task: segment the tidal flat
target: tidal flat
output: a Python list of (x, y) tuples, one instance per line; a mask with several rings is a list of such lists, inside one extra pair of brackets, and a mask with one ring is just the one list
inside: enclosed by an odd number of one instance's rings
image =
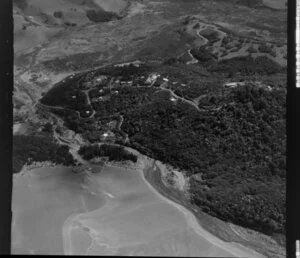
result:
[(264, 257), (257, 253), (221, 240), (215, 237), (200, 227), (192, 213), (185, 208), (163, 197), (146, 181), (142, 170), (106, 166), (102, 167), (94, 165), (91, 171), (83, 173), (73, 173), (71, 168), (39, 168), (14, 176), (13, 205), (12, 254), (51, 254), (84, 255), (139, 255), (162, 256), (220, 256), (235, 257), (239, 256), (256, 257)]

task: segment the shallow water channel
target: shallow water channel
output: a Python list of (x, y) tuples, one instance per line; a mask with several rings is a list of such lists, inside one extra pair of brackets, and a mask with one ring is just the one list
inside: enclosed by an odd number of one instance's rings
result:
[(92, 172), (84, 174), (74, 174), (70, 168), (38, 168), (21, 175), (14, 175), (13, 195), (12, 254), (53, 254), (86, 255), (131, 255), (164, 256), (189, 256), (264, 257), (245, 248), (229, 243), (223, 242), (201, 228), (192, 214), (183, 207), (161, 196), (145, 179), (142, 171), (111, 167), (101, 168), (94, 165)]

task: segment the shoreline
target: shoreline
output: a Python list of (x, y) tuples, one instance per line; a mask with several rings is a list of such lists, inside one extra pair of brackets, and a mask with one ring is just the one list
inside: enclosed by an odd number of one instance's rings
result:
[(107, 161), (101, 164), (93, 163), (88, 161), (80, 166), (66, 166), (57, 164), (50, 162), (34, 162), (29, 165), (24, 165), (21, 171), (15, 174), (20, 176), (29, 171), (34, 169), (46, 167), (57, 168), (65, 167), (68, 168), (78, 168), (84, 172), (86, 168), (91, 166), (111, 167), (134, 170), (141, 172), (144, 179), (158, 194), (176, 204), (182, 206), (193, 214), (199, 226), (212, 235), (219, 239), (237, 246), (241, 246), (246, 249), (256, 252), (270, 258), (280, 258), (284, 257), (283, 251), (284, 253), (283, 246), (278, 248), (278, 244), (270, 237), (261, 233), (226, 222), (202, 212), (201, 208), (192, 204), (184, 192), (174, 187), (169, 187), (165, 185), (163, 178), (164, 174), (161, 170), (170, 170), (169, 166), (158, 161), (150, 158), (129, 147), (124, 147), (130, 152), (138, 156), (138, 160), (137, 163), (127, 162), (114, 162)]
[(278, 245), (278, 243), (272, 238), (262, 233), (227, 222), (221, 220), (203, 212), (201, 208), (191, 203), (187, 195), (175, 187), (169, 187), (164, 184), (163, 174), (162, 170), (171, 170), (169, 166), (142, 154), (136, 150), (129, 147), (124, 147), (130, 152), (138, 156), (138, 162), (134, 163), (130, 162), (125, 165), (119, 162), (106, 162), (103, 166), (129, 169), (134, 170), (141, 170), (144, 178), (159, 194), (178, 205), (182, 206), (192, 213), (195, 217), (199, 225), (206, 231), (210, 233), (214, 236), (224, 241), (256, 252), (270, 258), (281, 258), (285, 257), (285, 251), (284, 247)]
[[(270, 258), (277, 258), (285, 256), (283, 248), (279, 247), (283, 250), (278, 250), (278, 244), (270, 237), (258, 232), (249, 229), (245, 229), (237, 225), (227, 222), (226, 222), (202, 212), (200, 208), (190, 203), (184, 193), (174, 188), (171, 189), (164, 185), (162, 178), (161, 166), (167, 166), (158, 161), (152, 160), (152, 167), (146, 164), (143, 170), (143, 174), (145, 179), (157, 192), (166, 198), (184, 207), (194, 215), (198, 223), (202, 228), (216, 237), (224, 241), (256, 252)], [(256, 243), (250, 240), (246, 240), (241, 234), (238, 234), (236, 228), (242, 229), (246, 235), (253, 232), (258, 239), (255, 239)], [(270, 245), (270, 238), (272, 242), (270, 247), (265, 246), (268, 241)]]

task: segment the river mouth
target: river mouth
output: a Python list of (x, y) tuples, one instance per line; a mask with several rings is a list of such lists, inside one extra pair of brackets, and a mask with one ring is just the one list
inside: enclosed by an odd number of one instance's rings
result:
[(160, 196), (146, 181), (141, 170), (133, 170), (122, 168), (93, 166), (90, 173), (74, 174), (70, 168), (38, 168), (14, 177), (13, 198), (12, 254), (56, 254), (79, 255), (122, 255), (157, 256), (221, 256), (232, 257), (236, 256), (261, 257), (233, 246), (220, 240), (216, 240), (196, 224), (194, 217), (184, 208)]

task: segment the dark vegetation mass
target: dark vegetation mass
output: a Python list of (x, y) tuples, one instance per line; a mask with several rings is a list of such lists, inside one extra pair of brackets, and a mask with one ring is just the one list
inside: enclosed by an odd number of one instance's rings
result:
[(57, 18), (61, 19), (63, 16), (63, 15), (62, 11), (54, 11), (53, 15), (56, 19)]
[[(101, 122), (103, 118), (121, 115), (124, 119), (121, 130), (128, 134), (129, 140), (126, 144), (142, 153), (187, 172), (191, 177), (191, 190), (192, 201), (213, 216), (269, 234), (284, 233), (285, 217), (285, 92), (283, 87), (271, 82), (276, 73), (282, 72), (282, 68), (276, 65), (270, 59), (245, 57), (224, 61), (208, 66), (176, 64), (147, 69), (152, 72), (156, 70), (175, 84), (168, 83), (163, 90), (157, 83), (150, 87), (145, 85), (140, 87), (115, 85), (112, 91), (117, 90), (118, 94), (109, 93), (109, 101), (92, 102), (92, 108), (97, 112), (93, 119), (78, 117), (80, 105), (73, 107), (70, 98), (64, 98), (65, 93), (71, 90), (78, 90), (71, 82), (67, 88), (61, 87), (47, 93), (42, 101), (49, 104), (64, 105), (67, 109), (52, 111), (62, 116), (70, 129), (83, 134), (95, 130), (95, 121)], [(136, 77), (147, 74), (143, 67), (137, 68), (132, 66), (125, 68), (108, 67), (100, 72), (109, 76), (133, 81)], [(222, 87), (221, 81), (229, 74), (238, 78), (255, 76), (256, 80), (268, 81), (269, 85), (274, 85), (273, 90), (248, 82), (243, 86), (227, 89)], [(81, 153), (89, 158), (102, 153), (99, 146), (91, 146), (82, 148)], [(200, 96), (198, 103), (194, 105), (179, 98), (174, 102), (170, 100), (171, 94), (170, 89), (178, 96), (190, 100)], [(201, 175), (201, 180), (195, 179), (193, 175)], [(177, 86), (181, 84), (188, 84), (184, 87)], [(211, 72), (218, 76), (209, 76)]]
[(118, 17), (115, 13), (111, 12), (107, 12), (103, 10), (99, 9), (100, 10), (89, 9), (87, 10), (86, 11), (86, 15), (90, 21), (98, 23), (101, 22), (107, 22), (112, 20), (113, 19), (118, 18)]
[(262, 75), (269, 75), (284, 72), (284, 68), (271, 59), (265, 56), (261, 56), (254, 58), (250, 55), (244, 57), (238, 57), (221, 61), (222, 62), (216, 62), (212, 64), (208, 67), (208, 71), (223, 74), (228, 77), (232, 77), (238, 73), (246, 76), (249, 75), (259, 74)]
[(199, 34), (209, 40), (209, 43), (213, 44), (214, 43), (220, 40), (220, 37), (218, 32), (214, 30), (210, 29), (203, 29)]
[(59, 145), (54, 142), (51, 138), (47, 137), (37, 136), (33, 136), (17, 135), (13, 137), (13, 173), (18, 173), (21, 169), (23, 165), (28, 164), (28, 165), (35, 161), (41, 162), (46, 161), (50, 161), (54, 163), (68, 166), (71, 165), (75, 165), (75, 161), (72, 156), (69, 152), (69, 147), (66, 145)]
[(89, 145), (81, 146), (78, 152), (84, 159), (89, 160), (96, 157), (108, 157), (110, 162), (111, 161), (125, 161), (129, 160), (135, 162), (137, 161), (137, 156), (129, 152), (122, 146), (104, 144), (100, 145), (96, 144), (93, 145)]
[(194, 108), (180, 101), (176, 106), (168, 102), (157, 102), (131, 111), (125, 119), (124, 130), (128, 132), (131, 142), (131, 146), (148, 155), (193, 174), (202, 173), (203, 183), (193, 182), (191, 189), (194, 202), (203, 208), (207, 212), (215, 216), (268, 233), (273, 232), (283, 232), (285, 220), (285, 194), (284, 190), (285, 172), (285, 92), (270, 92), (249, 86), (233, 91), (225, 99), (217, 96), (211, 96), (208, 102), (212, 105), (222, 105), (221, 110), (200, 113)]

